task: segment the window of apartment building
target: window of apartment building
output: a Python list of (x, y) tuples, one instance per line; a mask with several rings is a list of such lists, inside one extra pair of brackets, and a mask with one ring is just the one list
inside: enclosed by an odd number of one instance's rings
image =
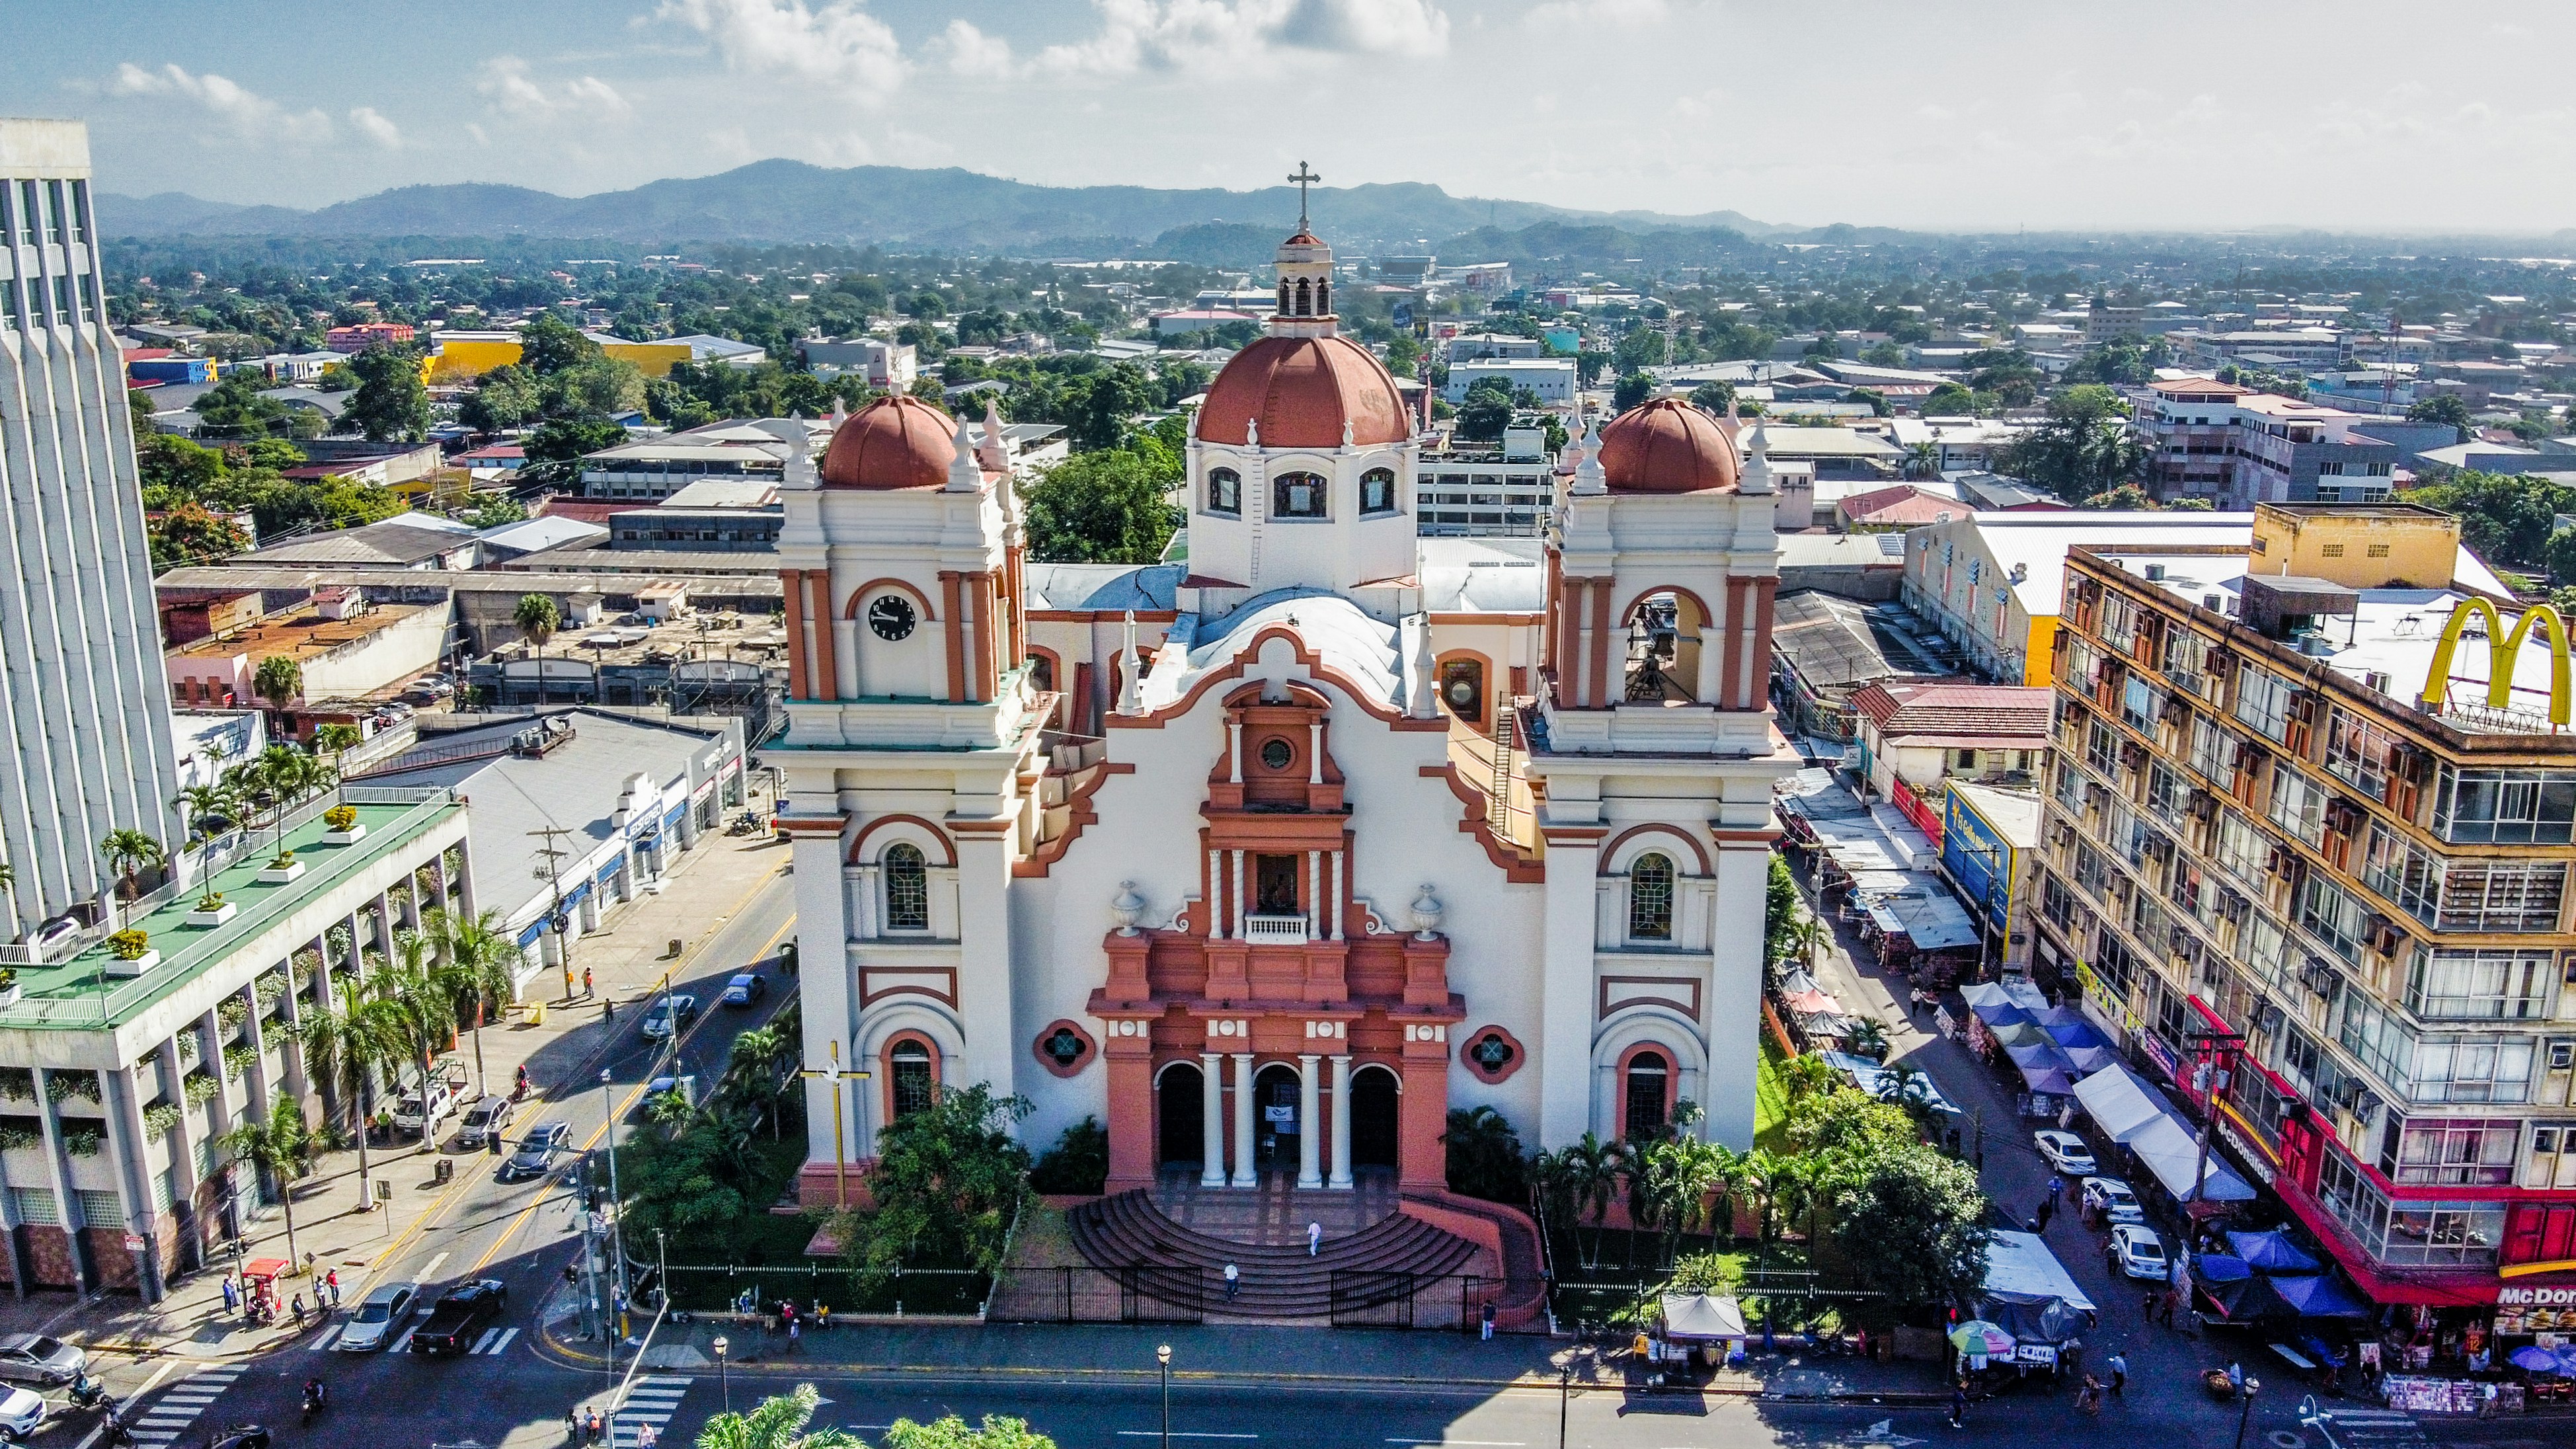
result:
[(2338, 707), (2329, 716), (2324, 761), (2327, 770), (2376, 800), (2384, 797), (2390, 763), (2397, 741), (2394, 735), (2364, 717)]
[(2079, 887), (2098, 899), (2107, 893), (2108, 868), (2105, 859), (2089, 845), (2079, 844), (2076, 850), (2074, 866), (2074, 880)]
[(2124, 595), (2105, 590), (2096, 617), (2095, 634), (2113, 649), (2126, 653), (2132, 649), (2139, 629), (2140, 609), (2136, 603)]
[(17, 1223), (31, 1225), (57, 1225), (60, 1221), (58, 1201), (53, 1191), (47, 1188), (16, 1187), (10, 1190)]
[(2504, 948), (2418, 949), (2413, 955), (2406, 991), (2407, 1008), (2425, 1020), (2521, 1020), (2545, 1017), (2559, 981), (2553, 952)]
[(2392, 1265), (2482, 1265), (2496, 1262), (2507, 1213), (2503, 1203), (2471, 1202), (2429, 1204), (2401, 1203), (2390, 1209), (2382, 1261)]
[(2221, 814), (2215, 835), (2213, 855), (2220, 865), (2242, 882), (2259, 889), (2268, 873), (2274, 845), (2270, 838), (2239, 812), (2229, 808)]
[(2323, 1154), (2318, 1183), (2318, 1198), (2334, 1216), (2352, 1232), (2365, 1251), (2375, 1260), (2381, 1258), (2385, 1249), (2389, 1211), (2389, 1198), (2369, 1180), (2360, 1167), (2340, 1154), (2331, 1151)]
[(2233, 712), (2237, 719), (2276, 743), (2283, 739), (2293, 687), (2285, 680), (2260, 667), (2248, 664), (2238, 670)]
[(2519, 1152), (2522, 1124), (2515, 1120), (2465, 1119), (2404, 1120), (2391, 1118), (2379, 1167), (2393, 1181), (2403, 1184), (2472, 1185), (2510, 1185)]
[(2445, 762), (2438, 775), (2433, 821), (2436, 834), (2453, 843), (2506, 844), (2568, 843), (2576, 832), (2576, 772), (2523, 769), (2460, 769)]
[(2064, 662), (2061, 679), (2079, 692), (2089, 692), (2102, 655), (2087, 639), (2072, 634), (2065, 636), (2060, 655)]
[(2053, 799), (2069, 814), (2081, 814), (2084, 788), (2084, 779), (2069, 761), (2061, 759), (2056, 762), (2053, 771)]
[(2529, 1038), (2475, 1037), (2424, 1040), (2416, 1051), (2411, 1085), (2411, 1098), (2418, 1102), (2476, 1102), (2517, 1103), (2526, 1100), (2534, 1052)]
[(75, 1189), (73, 1195), (83, 1223), (95, 1227), (122, 1226), (125, 1220), (119, 1194), (112, 1190)]
[(2366, 932), (2366, 911), (2355, 897), (2321, 872), (2310, 872), (2300, 883), (2296, 914), (2298, 924), (2348, 962), (2359, 963), (2361, 940)]
[(2118, 775), (2117, 736), (2100, 720), (2089, 721), (2086, 745), (2086, 760), (2088, 765), (2107, 779), (2117, 781)]
[(2268, 814), (2272, 822), (2288, 833), (2312, 846), (2321, 846), (2323, 837), (2323, 812), (2329, 796), (2327, 792), (2284, 761), (2275, 761)]
[(2126, 680), (2123, 693), (2123, 718), (2129, 727), (2142, 733), (2153, 733), (2161, 706), (2161, 694), (2141, 677), (2133, 674)]
[(2141, 941), (2149, 943), (2150, 950), (2162, 951), (2170, 940), (2172, 929), (2171, 919), (2158, 898), (2148, 890), (2139, 890), (2132, 898), (2129, 926), (2132, 935)]
[(2044, 876), (2041, 883), (2040, 908), (2043, 919), (2063, 930), (2070, 928), (2078, 908), (2076, 897), (2053, 872)]
[(2103, 984), (2105, 999), (2119, 1003), (2127, 1002), (2141, 964), (2137, 955), (2127, 944), (2108, 931), (2101, 933), (2092, 964), (2096, 977)]
[(2149, 765), (2146, 783), (2146, 802), (2149, 808), (2170, 821), (2178, 821), (2186, 809), (2190, 787), (2181, 775), (2160, 760), (2152, 760)]
[(2559, 925), (2567, 868), (2563, 861), (2473, 859), (2446, 862), (2441, 874), (2439, 911), (2434, 923), (2438, 930), (2477, 933), (2557, 932)]
[(2223, 783), (2231, 779), (2236, 741), (2234, 736), (2210, 717), (2194, 715), (2190, 757), (2192, 768), (2206, 779)]
[(2415, 1039), (2394, 1014), (2361, 991), (2345, 992), (2336, 1037), (2365, 1067), (2386, 1082), (2402, 1087), (2412, 1071)]
[(2368, 888), (2393, 902), (2429, 926), (2436, 921), (2444, 874), (2442, 858), (2414, 844), (2385, 824), (2374, 821), (2368, 840), (2362, 877)]
[(2222, 918), (2220, 892), (2200, 866), (2185, 859), (2177, 861), (2167, 887), (2167, 896), (2177, 909), (2197, 921), (2203, 928), (2214, 931), (2220, 926)]
[(2207, 638), (2186, 627), (2167, 627), (2162, 641), (2160, 669), (2176, 686), (2198, 693), (2206, 693), (2207, 660), (2209, 645)]

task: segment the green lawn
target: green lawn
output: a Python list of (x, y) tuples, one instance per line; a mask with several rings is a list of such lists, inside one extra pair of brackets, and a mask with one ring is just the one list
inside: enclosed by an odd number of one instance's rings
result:
[(1761, 1053), (1757, 1069), (1757, 1098), (1755, 1147), (1784, 1155), (1791, 1148), (1786, 1135), (1788, 1099), (1780, 1074), (1782, 1059), (1775, 1044), (1766, 1035), (1761, 1042)]

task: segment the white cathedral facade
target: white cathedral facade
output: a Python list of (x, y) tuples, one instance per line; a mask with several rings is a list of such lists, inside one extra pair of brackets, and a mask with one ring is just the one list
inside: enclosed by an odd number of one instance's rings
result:
[(1405, 1189), (1441, 1186), (1446, 1112), (1491, 1104), (1535, 1147), (1656, 1127), (1689, 1100), (1705, 1112), (1693, 1130), (1742, 1149), (1752, 1138), (1772, 783), (1795, 766), (1765, 703), (1777, 549), (1757, 430), (1741, 463), (1726, 427), (1673, 399), (1644, 404), (1584, 438), (1544, 540), (1419, 539), (1414, 528), (1416, 429), (1384, 366), (1335, 328), (1330, 248), (1302, 229), (1280, 248), (1277, 316), (1218, 376), (1190, 431), (1186, 562), (1139, 567), (1032, 563), (993, 418), (980, 432), (911, 397), (880, 400), (841, 423), (818, 461), (793, 427), (781, 553), (791, 667), (790, 729), (764, 755), (784, 771), (802, 966), (804, 1061), (811, 1075), (805, 1201), (829, 1204), (886, 1123), (952, 1084), (986, 1083), (1035, 1103), (1022, 1134), (1038, 1150), (1088, 1114), (1108, 1128), (1113, 1193), (1182, 1170), (1210, 1189), (1276, 1179), (1327, 1190), (1388, 1168)]

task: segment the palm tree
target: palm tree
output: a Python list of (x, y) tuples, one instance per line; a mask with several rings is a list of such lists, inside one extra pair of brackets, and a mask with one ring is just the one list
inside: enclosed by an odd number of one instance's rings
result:
[(1847, 1045), (1852, 1054), (1883, 1062), (1890, 1048), (1884, 1024), (1869, 1018), (1859, 1018), (1847, 1040)]
[(1936, 442), (1926, 440), (1907, 445), (1903, 462), (1904, 476), (1909, 479), (1927, 479), (1936, 476), (1940, 472), (1941, 450)]
[(306, 1008), (296, 1035), (302, 1054), (306, 1078), (325, 1094), (326, 1106), (333, 1101), (345, 1104), (355, 1121), (361, 1210), (371, 1206), (367, 1121), (371, 1108), (375, 1065), (388, 1056), (387, 1044), (376, 1035), (374, 1024), (351, 1003), (342, 1003), (330, 1009)]
[[(436, 1054), (451, 1038), (456, 1025), (455, 1000), (432, 971), (434, 940), (421, 931), (403, 931), (394, 938), (398, 963), (368, 978), (359, 990), (363, 1000), (356, 1010), (366, 1024), (366, 1038), (381, 1054), (378, 1059), (399, 1073), (406, 1067), (417, 1071), (425, 1105)], [(424, 1114), (423, 1140), (431, 1133)]]
[(474, 1045), (478, 1094), (485, 1090), (486, 1078), (479, 1034), (493, 1005), (508, 1003), (517, 988), (517, 973), (525, 960), (524, 948), (508, 935), (498, 910), (487, 909), (471, 917), (445, 910), (434, 910), (424, 922), (424, 930), (435, 942), (446, 963), (432, 974), (451, 995), (453, 1018), (461, 1024), (470, 1021)]
[(277, 835), (277, 855), (275, 863), (281, 867), (289, 862), (284, 841), (287, 819), (294, 805), (322, 786), (325, 767), (294, 746), (282, 743), (269, 746), (245, 766), (246, 777), (272, 797)]
[(272, 655), (262, 659), (256, 668), (252, 681), (253, 692), (268, 702), (272, 710), (282, 713), (287, 703), (297, 697), (302, 687), (300, 665), (290, 656)]
[(513, 622), (537, 653), (540, 704), (547, 700), (547, 692), (543, 666), (543, 648), (560, 626), (561, 614), (552, 596), (539, 593), (530, 593), (522, 596), (514, 609)]
[(773, 1140), (779, 1140), (783, 1128), (776, 1108), (779, 1086), (776, 1064), (793, 1049), (787, 1037), (774, 1024), (738, 1032), (731, 1045), (728, 1066), (720, 1092), (732, 1098), (756, 1102), (773, 1124)]
[[(317, 726), (313, 738), (313, 747), (319, 753), (328, 756), (334, 784), (340, 784), (341, 762), (347, 752), (362, 742), (362, 735), (357, 726), (340, 722), (333, 722)], [(345, 803), (345, 789), (340, 797)]]
[(1816, 958), (1830, 942), (1830, 935), (1823, 923), (1813, 913), (1803, 913), (1784, 929), (1784, 944), (1788, 947), (1792, 957), (1803, 966), (1812, 966)]
[(800, 1384), (788, 1395), (769, 1397), (747, 1414), (722, 1413), (709, 1420), (697, 1436), (696, 1449), (865, 1449), (864, 1441), (839, 1428), (826, 1428), (810, 1434), (802, 1432), (822, 1400), (812, 1384)]
[(100, 842), (100, 847), (113, 869), (123, 881), (128, 912), (137, 894), (137, 872), (144, 865), (158, 866), (166, 862), (166, 852), (161, 842), (147, 833), (132, 829), (118, 829), (109, 832)]
[(1587, 1266), (1597, 1268), (1607, 1209), (1620, 1183), (1623, 1153), (1616, 1142), (1605, 1142), (1589, 1131), (1580, 1140), (1562, 1149), (1565, 1169), (1580, 1212), (1589, 1214), (1595, 1226), (1593, 1250)]
[(1837, 1080), (1836, 1072), (1817, 1055), (1805, 1054), (1791, 1059), (1782, 1065), (1778, 1074), (1789, 1103), (1793, 1105), (1832, 1090)]
[(235, 1163), (248, 1162), (277, 1183), (279, 1200), (285, 1214), (289, 1262), (297, 1261), (292, 1205), (293, 1182), (305, 1175), (323, 1143), (309, 1128), (300, 1105), (282, 1095), (274, 1101), (267, 1120), (249, 1119), (217, 1140)]

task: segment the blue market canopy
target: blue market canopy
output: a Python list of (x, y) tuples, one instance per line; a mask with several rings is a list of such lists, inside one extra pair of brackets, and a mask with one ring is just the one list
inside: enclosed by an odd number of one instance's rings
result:
[(2318, 1259), (2296, 1246), (2279, 1230), (2259, 1232), (2230, 1231), (2226, 1236), (2235, 1254), (2254, 1270), (2276, 1273), (2316, 1273), (2323, 1266)]
[(2205, 1253), (2197, 1255), (2193, 1263), (2193, 1275), (2204, 1284), (2213, 1284), (2243, 1281), (2252, 1276), (2252, 1270), (2242, 1259), (2224, 1254)]

